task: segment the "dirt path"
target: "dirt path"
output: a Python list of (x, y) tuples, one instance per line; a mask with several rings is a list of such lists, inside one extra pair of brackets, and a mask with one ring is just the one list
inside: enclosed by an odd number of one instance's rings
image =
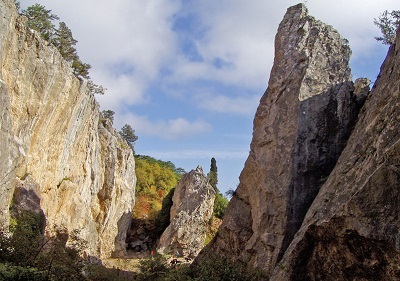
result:
[(138, 265), (140, 259), (138, 258), (108, 258), (110, 259), (106, 259), (102, 260), (104, 266), (108, 268), (120, 269), (121, 270), (125, 271), (129, 271), (138, 273), (138, 269), (137, 265)]

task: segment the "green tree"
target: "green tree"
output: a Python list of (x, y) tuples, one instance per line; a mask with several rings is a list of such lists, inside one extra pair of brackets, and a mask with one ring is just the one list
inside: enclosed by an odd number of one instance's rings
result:
[(114, 116), (115, 112), (111, 110), (103, 110), (102, 112), (103, 118), (108, 119), (111, 121), (112, 124), (114, 120)]
[(73, 38), (71, 30), (70, 30), (64, 22), (60, 22), (59, 24), (59, 28), (55, 31), (55, 35), (53, 41), (53, 43), (57, 48), (64, 59), (70, 62), (72, 62), (78, 59), (79, 59), (77, 52), (74, 46), (75, 46), (78, 41)]
[[(90, 78), (88, 81), (88, 87), (89, 91), (93, 94), (97, 94), (104, 95), (107, 88), (103, 87), (102, 85), (98, 85), (94, 83)], [(80, 67), (83, 69), (84, 67), (88, 67), (88, 70), (91, 66), (86, 64), (86, 66)]]
[(220, 193), (218, 192), (217, 191), (214, 203), (214, 209), (213, 211), (215, 216), (221, 219), (223, 219), (223, 217), (229, 202), (229, 200)]
[(377, 18), (379, 19), (374, 19), (374, 24), (379, 27), (382, 34), (382, 36), (380, 37), (375, 37), (376, 40), (388, 45), (394, 44), (396, 36), (396, 32), (400, 25), (400, 10), (389, 12), (386, 10)]
[(89, 80), (88, 83), (88, 87), (91, 93), (96, 93), (95, 88), (96, 85), (90, 80), (89, 71), (90, 67), (91, 69), (91, 65), (86, 63), (83, 63), (79, 58), (79, 56), (76, 56), (78, 57), (74, 60), (72, 62), (73, 73), (78, 77), (84, 78)]
[[(94, 84), (90, 79), (89, 72), (91, 65), (81, 61), (77, 53), (75, 46), (78, 41), (73, 38), (72, 32), (67, 26), (64, 22), (60, 22), (59, 27), (55, 32), (52, 42), (57, 48), (64, 59), (72, 63), (73, 72), (76, 76), (81, 78), (88, 79), (88, 87), (91, 93), (99, 93), (96, 87), (103, 87)], [(101, 92), (104, 94), (104, 91)]]
[(134, 152), (134, 144), (137, 140), (138, 138), (135, 134), (135, 132), (129, 124), (125, 124), (121, 129), (121, 131), (119, 132), (122, 137), (129, 145), (132, 149)]
[(214, 216), (218, 217), (218, 218), (222, 219), (223, 216), (227, 207), (229, 200), (222, 195), (217, 187), (218, 181), (218, 171), (215, 157), (211, 159), (210, 171), (208, 174), (208, 179), (210, 184), (214, 189), (216, 193), (216, 195), (214, 203), (214, 211), (213, 209)]
[(55, 33), (55, 27), (52, 21), (60, 19), (56, 15), (51, 13), (51, 10), (47, 10), (44, 6), (39, 4), (32, 5), (34, 6), (29, 6), (26, 10), (22, 10), (22, 14), (28, 18), (28, 26), (32, 29), (38, 31), (43, 38), (51, 43)]
[(217, 191), (218, 176), (217, 169), (216, 159), (214, 158), (211, 159), (210, 171), (208, 174), (208, 179), (211, 186)]

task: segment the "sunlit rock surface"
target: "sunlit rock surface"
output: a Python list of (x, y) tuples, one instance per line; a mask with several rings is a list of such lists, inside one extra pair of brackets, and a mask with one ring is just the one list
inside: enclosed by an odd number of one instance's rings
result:
[(209, 221), (212, 215), (213, 211), (215, 196), (215, 190), (208, 182), (207, 178), (204, 174), (202, 169), (199, 165), (196, 169), (189, 172), (182, 178), (175, 189), (173, 197), (173, 204), (170, 213), (170, 224), (161, 236), (158, 248), (158, 252), (180, 256), (191, 257), (195, 257), (204, 246), (206, 235), (209, 225)]
[(46, 217), (46, 232), (51, 233), (60, 228), (66, 228), (69, 232), (76, 229), (80, 230), (80, 236), (88, 242), (88, 254), (103, 257), (109, 256), (113, 254), (120, 255), (124, 253), (126, 231), (130, 224), (131, 212), (134, 202), (134, 190), (136, 178), (134, 171), (134, 158), (131, 150), (107, 121), (102, 120), (99, 114), (99, 107), (93, 95), (87, 90), (86, 83), (74, 77), (70, 64), (63, 60), (56, 48), (43, 41), (38, 34), (27, 28), (26, 19), (18, 15), (12, 0), (0, 0), (0, 75), (1, 83), (0, 94), (1, 122), (0, 126), (1, 158), (0, 170), (2, 181), (0, 188), (1, 194), (1, 218), (4, 223), (8, 218), (8, 208), (16, 185), (21, 188), (33, 190), (40, 200), (40, 206)]
[(269, 276), (282, 257), (302, 223), (311, 204), (334, 167), (344, 147), (356, 120), (361, 104), (357, 102), (349, 66), (350, 50), (347, 40), (343, 39), (335, 29), (309, 16), (305, 5), (299, 4), (288, 9), (279, 27), (275, 40), (275, 58), (267, 89), (261, 100), (254, 119), (253, 138), (250, 147), (250, 153), (240, 177), (240, 183), (229, 205), (218, 233), (216, 237), (200, 255), (199, 260), (215, 254), (228, 257), (234, 260), (259, 269)]

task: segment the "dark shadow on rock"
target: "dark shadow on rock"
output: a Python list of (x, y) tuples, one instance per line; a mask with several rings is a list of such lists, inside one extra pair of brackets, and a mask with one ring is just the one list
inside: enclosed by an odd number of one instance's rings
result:
[(283, 244), (278, 259), (279, 262), (294, 236), (299, 229), (308, 210), (318, 193), (336, 164), (341, 153), (344, 148), (357, 120), (358, 114), (363, 104), (359, 100), (353, 92), (353, 82), (349, 81), (339, 84), (333, 85), (326, 92), (316, 95), (301, 102), (298, 113), (298, 123), (297, 140), (293, 152), (292, 173), (293, 177), (288, 190), (287, 219)]

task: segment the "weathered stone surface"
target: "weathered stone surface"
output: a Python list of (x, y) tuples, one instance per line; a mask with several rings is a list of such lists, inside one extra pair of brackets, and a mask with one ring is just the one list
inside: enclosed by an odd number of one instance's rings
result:
[(359, 78), (355, 80), (354, 84), (355, 90), (354, 88), (354, 93), (357, 98), (357, 101), (361, 104), (363, 104), (365, 101), (367, 97), (370, 92), (370, 87), (371, 81), (367, 78)]
[(212, 215), (215, 197), (215, 192), (212, 186), (208, 183), (208, 179), (204, 174), (202, 169), (200, 166), (185, 175), (178, 184), (174, 192), (173, 199), (173, 204), (170, 213), (170, 224), (161, 236), (158, 248), (159, 252), (181, 256), (195, 257), (204, 246), (204, 244), (208, 227), (208, 223)]
[(301, 228), (285, 254), (280, 266), (275, 268), (272, 280), (400, 280), (400, 226), (399, 222), (400, 198), (400, 43), (400, 33), (398, 33), (396, 44), (391, 47), (380, 74), (363, 108), (356, 126), (336, 166), (323, 186), (309, 210)]
[(16, 172), (18, 165), (19, 152), (17, 143), (14, 140), (14, 135), (12, 129), (12, 124), (10, 114), (10, 105), (9, 98), (5, 84), (0, 79), (0, 150), (1, 148), (0, 158), (0, 226), (7, 227), (9, 219), (9, 203), (11, 202), (13, 194), (15, 181)]
[[(5, 102), (0, 104), (2, 116), (0, 142), (2, 146), (0, 170), (2, 177), (18, 163), (12, 177), (18, 179), (18, 185), (31, 188), (40, 200), (40, 205), (46, 217), (46, 231), (51, 234), (55, 228), (62, 227), (70, 231), (80, 229), (81, 238), (88, 241), (88, 254), (107, 258), (115, 251), (118, 255), (124, 252), (126, 231), (129, 227), (131, 210), (134, 203), (134, 191), (135, 181), (133, 153), (109, 123), (101, 121), (98, 105), (93, 95), (88, 92), (86, 84), (75, 77), (69, 63), (63, 60), (56, 48), (43, 41), (38, 34), (28, 29), (24, 18), (18, 16), (12, 0), (0, 0), (0, 78), (2, 82), (0, 99)], [(12, 178), (8, 175), (7, 184), (2, 184), (0, 190), (8, 196), (1, 196), (1, 210), (8, 208), (15, 186), (12, 182)], [(15, 146), (11, 143), (14, 138), (20, 152), (14, 159)], [(7, 216), (3, 210), (2, 219)], [(28, 180), (36, 185), (27, 184)]]
[(322, 185), (334, 167), (354, 125), (359, 110), (359, 106), (353, 93), (354, 89), (348, 64), (351, 51), (346, 40), (341, 37), (337, 31), (308, 15), (306, 7), (300, 4), (288, 9), (279, 27), (275, 42), (275, 59), (267, 90), (261, 99), (254, 121), (254, 127), (250, 153), (240, 177), (240, 183), (229, 205), (216, 237), (200, 255), (200, 259), (205, 256), (215, 253), (260, 269), (269, 275), (277, 264), (299, 228), (308, 209)]

